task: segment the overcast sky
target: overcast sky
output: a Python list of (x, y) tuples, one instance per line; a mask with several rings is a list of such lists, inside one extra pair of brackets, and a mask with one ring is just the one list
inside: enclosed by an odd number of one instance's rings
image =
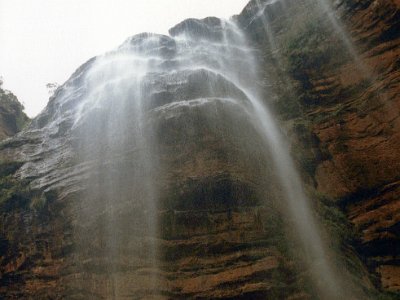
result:
[(72, 74), (74, 70), (91, 57), (101, 54), (118, 46), (129, 36), (145, 31), (159, 33), (167, 33), (168, 29), (184, 19), (191, 17), (200, 18), (211, 16), (227, 18), (240, 12), (249, 0), (0, 0), (0, 74), (4, 80), (4, 88), (11, 90), (25, 106), (25, 110), (30, 117), (37, 115), (46, 105), (49, 97), (45, 84), (52, 82), (63, 83)]

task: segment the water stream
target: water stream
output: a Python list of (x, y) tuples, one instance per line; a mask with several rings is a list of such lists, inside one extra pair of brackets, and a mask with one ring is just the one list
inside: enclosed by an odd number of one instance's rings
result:
[[(79, 100), (74, 113), (74, 129), (79, 135), (78, 147), (81, 160), (91, 165), (92, 174), (87, 183), (86, 199), (79, 211), (81, 224), (80, 241), (81, 254), (97, 249), (97, 257), (105, 261), (104, 268), (112, 284), (104, 287), (104, 293), (116, 298), (128, 297), (124, 287), (128, 284), (151, 293), (160, 280), (158, 261), (158, 211), (160, 195), (160, 182), (163, 172), (159, 162), (159, 146), (152, 116), (156, 115), (169, 118), (181, 113), (183, 109), (201, 109), (218, 104), (223, 106), (234, 105), (250, 119), (267, 149), (266, 159), (271, 159), (281, 191), (284, 213), (297, 237), (299, 246), (306, 255), (305, 262), (309, 268), (316, 293), (320, 299), (355, 299), (338, 275), (329, 251), (321, 236), (321, 226), (317, 221), (303, 188), (301, 179), (290, 155), (290, 148), (273, 116), (266, 105), (265, 93), (261, 91), (257, 55), (257, 51), (249, 46), (243, 33), (234, 22), (210, 18), (202, 21), (189, 19), (170, 30), (171, 36), (152, 34), (141, 34), (128, 39), (121, 47), (95, 59), (80, 78), (78, 84), (68, 90), (60, 101), (67, 107), (69, 102)], [(131, 282), (119, 273), (127, 267), (137, 271), (143, 281)], [(86, 228), (95, 229), (87, 233)], [(131, 257), (139, 258), (132, 262)]]

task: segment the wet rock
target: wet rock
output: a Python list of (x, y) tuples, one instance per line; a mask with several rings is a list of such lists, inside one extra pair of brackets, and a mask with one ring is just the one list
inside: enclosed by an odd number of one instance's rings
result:
[[(171, 37), (144, 33), (130, 38), (116, 51), (88, 61), (58, 90), (43, 113), (24, 132), (0, 145), (2, 160), (18, 161), (0, 167), (1, 191), (7, 205), (0, 206), (0, 298), (64, 298), (81, 299), (110, 297), (123, 298), (284, 299), (311, 299), (311, 294), (304, 270), (293, 261), (279, 208), (279, 191), (275, 192), (274, 172), (265, 154), (267, 147), (258, 137), (248, 110), (248, 95), (230, 79), (206, 68), (195, 69), (182, 56), (175, 40)], [(296, 145), (302, 146), (297, 158), (306, 170), (303, 175), (318, 190), (339, 202), (362, 239), (356, 246), (350, 237), (344, 247), (349, 264), (364, 288), (373, 290), (362, 265), (354, 253), (353, 245), (372, 271), (379, 276), (378, 286), (389, 291), (398, 291), (398, 152), (398, 67), (397, 2), (342, 1), (338, 7), (351, 31), (352, 40), (359, 45), (363, 59), (376, 76), (374, 82), (365, 82), (349, 55), (337, 55), (342, 42), (325, 26), (307, 26), (302, 34), (302, 13), (310, 17), (315, 1), (261, 1), (262, 11), (252, 0), (237, 19), (265, 58), (265, 74), (271, 82), (268, 90), (279, 112), (278, 105), (298, 111), (282, 115), (282, 119), (293, 123)], [(145, 109), (143, 115), (133, 115), (136, 89), (129, 88), (125, 98), (107, 80), (90, 82), (98, 70), (111, 71), (117, 51), (154, 58), (147, 66), (157, 70), (143, 78), (144, 89), (152, 92), (139, 94)], [(188, 44), (222, 46), (224, 23), (216, 18), (188, 19), (170, 30), (171, 36), (188, 37)], [(143, 157), (154, 162), (155, 171), (164, 174), (153, 181), (161, 195), (158, 209), (150, 209), (145, 200), (146, 187), (133, 185), (132, 178), (139, 174), (150, 177), (142, 163)], [(123, 152), (109, 151), (125, 136), (136, 137), (134, 130), (139, 116), (144, 119), (144, 131), (150, 142), (157, 140), (156, 146), (139, 148), (135, 138), (124, 140)], [(274, 57), (263, 20), (267, 18), (283, 46), (282, 57)], [(110, 103), (123, 99), (124, 122), (118, 123), (119, 110), (110, 115)], [(214, 56), (208, 53), (195, 56), (202, 63), (219, 67)], [(231, 63), (246, 74), (246, 64), (238, 59)], [(126, 64), (127, 82), (135, 64)], [(301, 31), (293, 37), (286, 28), (297, 28)], [(337, 227), (337, 216), (328, 220)], [(75, 154), (84, 152), (84, 159)], [(340, 213), (332, 208), (331, 215)]]
[(222, 22), (220, 19), (213, 17), (209, 17), (204, 19), (198, 20), (200, 19), (188, 19), (178, 24), (169, 30), (169, 34), (172, 36), (186, 35), (192, 38), (202, 39), (202, 38), (214, 41), (218, 41), (222, 40), (223, 36), (222, 26)]
[(164, 58), (171, 58), (175, 55), (176, 51), (176, 45), (175, 40), (168, 36), (149, 33), (142, 33), (129, 38), (121, 45), (119, 49), (129, 50), (133, 50), (145, 56), (159, 55)]
[[(0, 258), (1, 283), (0, 296), (26, 298), (78, 298), (113, 297), (122, 298), (155, 296), (161, 298), (284, 297), (302, 292), (296, 285), (294, 265), (277, 248), (275, 241), (285, 244), (276, 209), (265, 207), (264, 197), (268, 197), (268, 204), (276, 198), (272, 191), (266, 196), (263, 191), (274, 184), (271, 168), (265, 160), (265, 145), (259, 138), (251, 116), (248, 96), (232, 79), (220, 74), (226, 63), (208, 53), (221, 54), (215, 39), (221, 35), (220, 21), (211, 18), (201, 22), (201, 35), (213, 45), (209, 50), (204, 42), (197, 46), (201, 56), (183, 47), (179, 49), (172, 38), (160, 35), (142, 34), (130, 38), (117, 50), (91, 60), (78, 69), (65, 84), (58, 89), (47, 107), (24, 132), (2, 146), (1, 156), (18, 161), (18, 165), (3, 165), (4, 175), (0, 180), (10, 180), (10, 186), (0, 186), (7, 196), (6, 206), (0, 206), (3, 227), (0, 232), (2, 252)], [(147, 182), (152, 182), (160, 200), (156, 207), (152, 205)], [(192, 68), (193, 59), (199, 60), (200, 68)], [(140, 74), (141, 66), (146, 74), (139, 78), (131, 74)], [(23, 195), (18, 190), (18, 182), (23, 182)], [(138, 101), (144, 105), (138, 114)], [(145, 164), (155, 162), (150, 168)]]
[[(268, 28), (275, 37), (275, 45), (264, 39), (260, 43), (269, 59), (265, 68), (268, 77), (274, 81), (272, 88), (281, 98), (274, 104), (284, 120), (290, 120), (287, 125), (293, 129), (295, 148), (300, 147), (301, 151), (295, 150), (300, 165), (312, 166), (310, 182), (315, 185), (320, 194), (329, 196), (342, 206), (361, 238), (357, 251), (366, 262), (372, 275), (378, 277), (377, 286), (385, 290), (398, 291), (398, 233), (396, 220), (398, 196), (397, 186), (399, 170), (398, 156), (400, 152), (399, 135), (399, 70), (398, 66), (399, 46), (399, 1), (344, 1), (334, 3), (336, 23), (343, 27), (343, 31), (334, 30), (333, 21), (317, 7), (318, 1), (298, 1), (298, 5), (292, 6), (289, 1), (280, 1), (288, 4), (286, 13), (275, 19), (271, 15), (267, 18)], [(257, 18), (247, 25), (256, 43), (263, 31), (253, 28), (262, 21)], [(307, 130), (309, 138), (304, 130), (300, 133), (294, 130), (301, 125)], [(311, 137), (318, 142), (310, 148), (308, 144)], [(314, 17), (303, 18), (304, 10)], [(289, 85), (292, 92), (286, 92)], [(249, 5), (247, 13), (252, 11)]]

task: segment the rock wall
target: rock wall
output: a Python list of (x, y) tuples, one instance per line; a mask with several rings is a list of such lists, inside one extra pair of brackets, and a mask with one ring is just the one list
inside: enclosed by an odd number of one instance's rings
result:
[[(66, 87), (80, 84), (84, 73), (95, 63), (93, 58), (76, 71), (65, 86), (58, 90), (43, 113), (21, 134), (1, 144), (0, 187), (0, 297), (8, 299), (132, 299), (312, 299), (313, 291), (307, 278), (309, 270), (294, 258), (303, 255), (285, 237), (287, 233), (279, 207), (279, 196), (262, 184), (274, 186), (273, 171), (261, 153), (266, 147), (254, 137), (247, 121), (232, 107), (221, 108), (218, 101), (200, 111), (183, 109), (179, 113), (154, 116), (155, 134), (159, 140), (160, 164), (167, 171), (158, 184), (161, 191), (161, 204), (156, 213), (159, 231), (155, 235), (132, 239), (143, 217), (142, 211), (119, 211), (117, 228), (131, 228), (131, 234), (124, 234), (116, 256), (111, 258), (107, 249), (106, 219), (100, 207), (85, 219), (81, 216), (87, 202), (85, 187), (92, 164), (77, 159), (78, 136), (72, 130), (71, 109), (75, 102), (61, 102)], [(260, 50), (266, 103), (275, 109), (293, 142), (293, 153), (314, 197), (316, 206), (329, 229), (335, 244), (343, 254), (347, 269), (351, 269), (359, 285), (373, 297), (378, 297), (373, 284), (380, 289), (395, 292), (399, 290), (398, 249), (399, 165), (397, 159), (400, 152), (398, 140), (399, 126), (399, 22), (399, 1), (343, 1), (336, 3), (335, 11), (360, 57), (356, 60), (348, 42), (332, 28), (332, 22), (313, 0), (288, 0), (271, 3), (252, 1), (236, 19), (247, 32), (252, 45)], [(179, 25), (171, 32), (194, 28), (201, 36), (212, 28), (212, 38), (220, 38), (218, 18), (190, 20)], [(133, 155), (119, 158), (96, 171), (101, 172), (120, 168), (134, 169)], [(152, 97), (151, 107), (168, 104), (170, 90)], [(153, 243), (157, 245), (158, 260), (154, 263), (146, 252)], [(185, 94), (199, 93), (188, 81), (180, 91)], [(130, 183), (125, 173), (118, 173), (122, 190)], [(164, 37), (166, 56), (171, 55), (170, 40)], [(233, 126), (241, 133), (240, 140), (229, 131)], [(209, 120), (219, 118), (223, 121), (217, 126)], [(374, 278), (368, 273), (358, 256), (362, 258)], [(204, 76), (195, 79), (201, 84)], [(92, 129), (101, 134), (101, 127)], [(118, 266), (118, 273), (109, 267)]]
[[(395, 292), (400, 290), (399, 245), (399, 201), (400, 112), (400, 18), (399, 1), (336, 1), (329, 13), (323, 12), (326, 7), (313, 1), (283, 1), (267, 5), (262, 16), (246, 23), (247, 18), (239, 17), (255, 43), (259, 44), (265, 56), (265, 75), (272, 83), (268, 93), (276, 96), (271, 104), (287, 126), (287, 131), (294, 143), (293, 152), (304, 175), (320, 194), (331, 199), (341, 207), (355, 228), (358, 241), (355, 246), (371, 272), (376, 278), (376, 284), (383, 290)], [(257, 3), (253, 0), (242, 14), (250, 14)]]
[[(177, 54), (176, 41), (171, 37), (152, 34), (141, 34), (128, 39), (120, 48), (100, 59), (92, 59), (78, 69), (65, 84), (58, 89), (46, 108), (21, 134), (1, 144), (0, 185), (1, 191), (0, 206), (1, 276), (0, 297), (12, 299), (114, 299), (191, 299), (249, 299), (309, 299), (312, 293), (306, 267), (298, 265), (288, 254), (291, 250), (284, 234), (283, 220), (277, 205), (273, 170), (269, 162), (265, 143), (260, 139), (250, 115), (245, 109), (249, 107), (249, 99), (232, 81), (214, 71), (212, 63), (220, 63), (227, 53), (219, 50), (224, 34), (222, 23), (217, 17), (201, 20), (187, 20), (171, 30), (171, 35), (188, 30), (192, 48), (182, 47), (185, 55)], [(137, 114), (135, 101), (123, 102), (135, 95), (129, 80), (128, 89), (116, 94), (107, 94), (119, 73), (100, 72), (101, 76), (112, 76), (103, 86), (96, 81), (96, 87), (107, 87), (102, 93), (106, 105), (88, 106), (88, 113), (76, 123), (77, 112), (90, 93), (90, 79), (97, 75), (96, 68), (118, 65), (119, 51), (123, 51), (125, 60), (134, 51), (151, 56), (151, 64), (161, 62), (163, 66), (142, 79), (146, 89), (142, 94), (145, 120), (142, 124), (147, 141), (156, 140), (155, 147), (146, 149), (155, 169), (151, 183), (157, 193), (157, 206), (149, 206), (145, 185), (141, 151), (142, 144), (135, 144), (140, 135), (134, 135)], [(118, 101), (119, 107), (125, 104), (123, 114), (119, 111), (110, 117), (111, 101)], [(174, 68), (179, 59), (185, 59), (190, 58), (187, 67)], [(213, 56), (191, 54), (211, 51), (208, 44), (215, 42)], [(122, 143), (111, 150), (110, 137)], [(198, 58), (207, 67), (192, 68)], [(196, 40), (197, 35), (208, 43)], [(119, 71), (127, 70), (125, 65)]]

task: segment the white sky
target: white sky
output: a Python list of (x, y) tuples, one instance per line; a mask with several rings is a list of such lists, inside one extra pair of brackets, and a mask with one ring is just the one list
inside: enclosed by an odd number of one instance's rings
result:
[(92, 57), (110, 50), (118, 46), (129, 36), (142, 32), (167, 33), (168, 29), (183, 20), (190, 17), (199, 18), (214, 16), (226, 18), (239, 13), (249, 0), (0, 0), (0, 73), (4, 80), (4, 88), (11, 90), (25, 106), (26, 113), (31, 117), (36, 115), (46, 106), (49, 96), (45, 85), (50, 82), (64, 83), (76, 68)]

